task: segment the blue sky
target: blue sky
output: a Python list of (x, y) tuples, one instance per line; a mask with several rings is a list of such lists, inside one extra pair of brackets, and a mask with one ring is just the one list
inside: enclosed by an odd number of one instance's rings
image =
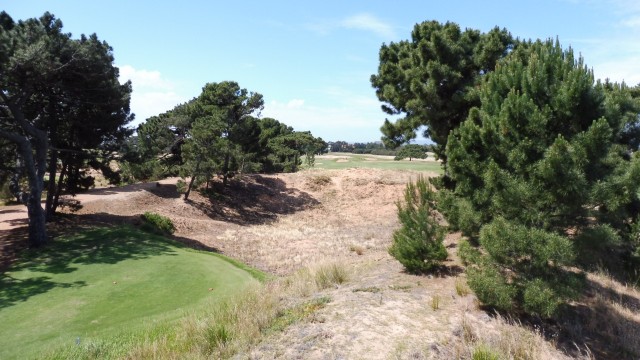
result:
[(120, 68), (121, 78), (133, 80), (132, 112), (136, 113), (136, 124), (198, 95), (206, 82), (237, 81), (240, 86), (264, 95), (265, 107), (261, 115), (275, 118), (301, 131), (307, 130), (329, 141), (341, 140), (363, 142), (380, 140), (379, 128), (387, 116), (382, 110), (368, 79), (377, 71), (379, 50), (382, 43), (409, 39), (413, 24), (428, 20), (453, 21), (462, 27), (487, 31), (495, 26), (505, 27), (515, 36), (522, 38), (558, 38), (564, 47), (570, 46), (584, 56), (587, 66), (593, 68), (597, 78), (607, 78), (633, 85), (640, 83), (640, 1), (630, 0), (450, 1), (376, 1), (343, 0), (307, 1), (152, 1), (2, 0), (0, 9), (7, 11), (15, 20), (37, 17), (48, 10), (64, 22), (64, 30), (74, 35), (95, 33), (113, 47), (116, 65)]

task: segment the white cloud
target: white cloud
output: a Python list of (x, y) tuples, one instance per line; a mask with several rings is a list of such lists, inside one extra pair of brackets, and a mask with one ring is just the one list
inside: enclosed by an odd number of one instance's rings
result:
[(187, 100), (187, 97), (181, 95), (176, 92), (174, 84), (170, 80), (164, 79), (159, 71), (153, 71), (142, 69), (136, 69), (129, 65), (120, 66), (120, 82), (123, 83), (130, 79), (132, 83), (133, 91), (131, 98), (131, 111), (136, 114), (136, 119), (132, 125), (135, 126), (148, 118), (170, 110), (176, 105)]
[(291, 99), (286, 105), (287, 108), (299, 108), (303, 106), (304, 104), (304, 100), (300, 99)]
[(625, 19), (621, 22), (621, 25), (628, 28), (640, 28), (640, 16), (636, 15)]
[(134, 87), (139, 88), (148, 88), (170, 90), (174, 87), (169, 81), (162, 78), (159, 71), (151, 71), (142, 69), (138, 70), (129, 65), (120, 66), (120, 78), (121, 82), (128, 80), (132, 81)]
[(344, 19), (341, 23), (342, 26), (349, 29), (357, 29), (361, 30), (370, 31), (382, 37), (387, 38), (391, 38), (395, 37), (395, 33), (392, 26), (386, 23), (374, 16), (370, 14), (366, 13), (361, 13)]
[(608, 78), (613, 81), (618, 82), (624, 81), (627, 85), (634, 86), (640, 84), (640, 54), (634, 56), (614, 59), (608, 62), (603, 62), (594, 66), (594, 74), (596, 78), (603, 79)]
[(340, 87), (336, 86), (315, 91), (324, 99), (323, 104), (315, 103), (309, 104), (305, 101), (300, 99), (293, 99), (286, 101), (273, 101), (266, 103), (261, 115), (273, 118), (292, 127), (297, 131), (303, 131), (312, 130), (313, 136), (319, 136), (328, 141), (342, 140), (354, 142), (364, 142), (380, 140), (381, 135), (379, 128), (384, 121), (385, 115), (380, 109), (380, 104), (374, 96), (363, 96)]
[(595, 10), (602, 11), (602, 18), (609, 26), (607, 31), (595, 37), (580, 39), (572, 39), (574, 43), (584, 57), (586, 64), (594, 70), (595, 78), (603, 80), (607, 78), (616, 82), (625, 82), (629, 85), (633, 86), (640, 83), (640, 44), (637, 40), (640, 35), (640, 3), (636, 0), (603, 0), (599, 1), (589, 0), (580, 0), (579, 3), (590, 6)]
[(370, 32), (386, 39), (395, 38), (396, 36), (393, 26), (368, 13), (361, 13), (359, 14), (353, 15), (337, 21), (324, 21), (307, 24), (306, 27), (312, 31), (320, 35), (326, 35), (337, 29), (360, 30)]

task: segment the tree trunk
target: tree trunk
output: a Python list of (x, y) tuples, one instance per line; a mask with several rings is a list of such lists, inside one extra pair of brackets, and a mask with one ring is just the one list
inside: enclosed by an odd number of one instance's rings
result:
[(194, 173), (191, 178), (187, 189), (185, 193), (184, 200), (187, 201), (192, 188), (194, 182), (196, 177), (199, 170), (200, 165), (200, 161), (199, 160), (196, 164), (196, 167)]
[(20, 101), (14, 101), (8, 98), (4, 92), (0, 92), (0, 97), (12, 116), (16, 124), (20, 127), (22, 132), (14, 132), (0, 128), (0, 136), (1, 136), (17, 144), (19, 155), (22, 159), (29, 184), (29, 194), (27, 200), (29, 236), (29, 247), (38, 247), (44, 245), (47, 241), (47, 236), (45, 218), (45, 213), (41, 205), (41, 197), (44, 186), (44, 174), (46, 170), (48, 146), (48, 139), (47, 132), (37, 128), (26, 120), (24, 113), (21, 108), (22, 105)]
[(39, 247), (47, 243), (46, 222), (45, 213), (41, 205), (41, 199), (44, 182), (44, 171), (46, 168), (46, 156), (47, 148), (46, 133), (42, 132), (42, 137), (36, 138), (36, 142), (35, 157), (31, 144), (26, 138), (17, 144), (24, 162), (29, 184), (29, 193), (27, 201), (29, 236), (29, 247)]
[(225, 158), (223, 168), (223, 186), (227, 186), (228, 174), (230, 158), (230, 152), (229, 149), (225, 155)]
[(24, 172), (24, 163), (20, 155), (16, 155), (16, 163), (15, 170), (13, 174), (10, 179), (9, 186), (10, 191), (14, 196), (17, 202), (26, 205), (27, 201), (28, 194), (22, 191), (22, 188), (20, 183)]
[(68, 166), (63, 160), (62, 168), (58, 179), (58, 182), (53, 200), (52, 211), (54, 213), (55, 213), (59, 205), (59, 200), (62, 190)]
[[(53, 208), (53, 203), (56, 184), (57, 165), (58, 157), (58, 150), (51, 150), (48, 168), (49, 177), (47, 185), (47, 195), (45, 205), (45, 218), (47, 222), (52, 220), (55, 212)], [(57, 145), (57, 118), (53, 115), (55, 112), (55, 99), (49, 98), (49, 105), (48, 116), (50, 125), (49, 132), (50, 137), (49, 140), (49, 145), (56, 147)]]
[(55, 195), (56, 191), (56, 177), (57, 169), (58, 151), (53, 150), (50, 157), (49, 164), (48, 168), (49, 176), (47, 187), (47, 195), (46, 199), (45, 208), (46, 220), (49, 221), (52, 219), (55, 213), (54, 200)]

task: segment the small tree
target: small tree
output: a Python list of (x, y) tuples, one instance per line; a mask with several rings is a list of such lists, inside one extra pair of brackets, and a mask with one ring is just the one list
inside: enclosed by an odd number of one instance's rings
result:
[(407, 145), (400, 147), (394, 159), (395, 160), (401, 160), (409, 157), (409, 161), (412, 161), (413, 158), (424, 159), (427, 157), (426, 149), (424, 146), (416, 144), (407, 144)]
[(444, 234), (444, 228), (439, 225), (435, 217), (435, 203), (436, 197), (434, 192), (431, 188), (428, 180), (420, 176), (415, 183), (408, 183), (404, 194), (404, 204), (397, 202), (398, 216), (402, 227), (393, 233), (393, 243), (389, 250), (390, 254), (403, 264), (406, 269), (411, 272), (423, 272), (432, 270), (447, 258), (447, 252), (443, 244)]

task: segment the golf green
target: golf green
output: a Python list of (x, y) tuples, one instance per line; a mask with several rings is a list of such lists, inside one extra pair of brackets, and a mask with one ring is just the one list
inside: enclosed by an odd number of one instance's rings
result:
[(256, 272), (216, 254), (192, 250), (162, 237), (144, 232), (132, 227), (125, 226), (90, 230), (55, 241), (44, 249), (30, 250), (0, 278), (0, 359), (37, 357), (44, 352), (60, 346), (109, 337), (142, 330), (152, 325), (170, 322), (240, 289), (245, 285), (256, 280)]

